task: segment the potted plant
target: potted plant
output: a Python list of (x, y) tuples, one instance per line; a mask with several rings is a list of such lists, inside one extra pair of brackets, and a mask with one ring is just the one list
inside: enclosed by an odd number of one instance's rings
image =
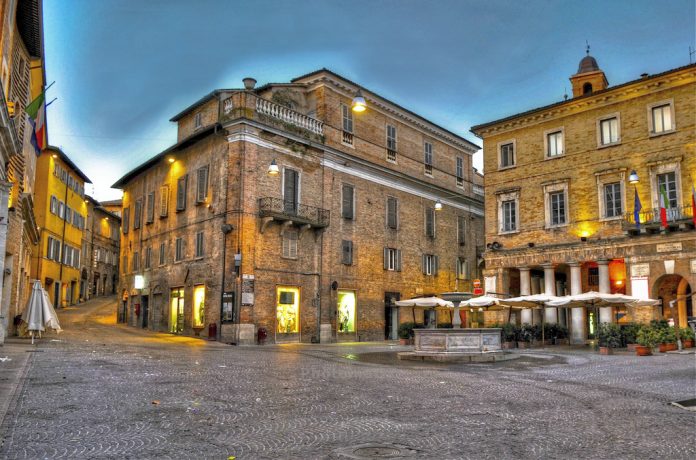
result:
[(400, 323), (398, 330), (398, 335), (401, 345), (407, 345), (411, 344), (411, 341), (413, 337), (413, 330), (415, 326), (415, 323), (411, 322)]
[(527, 323), (524, 323), (519, 330), (517, 337), (517, 344), (518, 348), (524, 349), (525, 348), (529, 348), (532, 341), (534, 337), (535, 331), (533, 326)]
[(640, 325), (634, 323), (630, 323), (621, 327), (621, 336), (623, 345), (627, 347), (629, 351), (635, 351), (636, 342), (637, 334), (640, 329)]
[(694, 347), (694, 341), (695, 337), (694, 330), (689, 327), (681, 328), (679, 332), (683, 347), (686, 348), (690, 348)]
[(502, 344), (502, 349), (511, 349), (516, 347), (516, 342), (518, 334), (518, 331), (515, 325), (511, 323), (506, 323), (501, 326)]
[(659, 342), (660, 335), (657, 329), (651, 326), (645, 325), (639, 329), (636, 339), (638, 345), (635, 348), (637, 356), (647, 356), (652, 355), (652, 351)]
[(676, 342), (677, 340), (676, 334), (673, 327), (669, 327), (665, 328), (660, 328), (659, 333), (659, 351), (662, 353), (669, 351), (676, 350), (677, 348)]
[(554, 336), (554, 344), (559, 345), (569, 345), (569, 338), (568, 340), (569, 332), (566, 326), (559, 324), (555, 324), (553, 330)]
[(614, 323), (601, 323), (598, 327), (598, 338), (600, 355), (609, 355), (613, 354), (613, 349), (618, 348), (621, 344), (621, 334), (619, 326)]

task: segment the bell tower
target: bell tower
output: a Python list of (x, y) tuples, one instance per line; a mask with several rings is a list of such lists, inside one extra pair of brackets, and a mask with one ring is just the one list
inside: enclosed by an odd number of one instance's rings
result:
[(586, 51), (586, 56), (580, 61), (577, 73), (569, 78), (572, 85), (573, 97), (577, 97), (599, 91), (608, 87), (608, 82), (604, 73), (599, 67), (594, 57), (590, 56), (590, 47), (588, 43)]

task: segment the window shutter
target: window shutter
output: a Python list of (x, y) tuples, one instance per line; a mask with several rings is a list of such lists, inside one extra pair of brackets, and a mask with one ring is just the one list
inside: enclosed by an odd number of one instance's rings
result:
[(155, 192), (151, 192), (148, 194), (147, 201), (147, 217), (146, 222), (148, 223), (152, 223), (154, 219), (154, 208)]
[(432, 272), (434, 276), (437, 276), (438, 275), (439, 265), (439, 258), (436, 254), (434, 257), (433, 255), (433, 268)]
[(186, 206), (186, 200), (187, 178), (187, 174), (178, 179), (177, 184), (177, 201), (176, 210), (179, 211), (185, 210)]
[(396, 198), (390, 197), (387, 200), (387, 226), (390, 228), (396, 229), (398, 224), (397, 220), (397, 211), (398, 203)]
[(383, 266), (384, 270), (386, 270), (390, 267), (388, 267), (389, 260), (388, 262), (389, 254), (389, 248), (384, 248), (383, 253)]
[(434, 237), (434, 210), (431, 208), (426, 208), (425, 214), (425, 218), (426, 236), (430, 237)]
[(134, 223), (133, 228), (136, 229), (140, 228), (141, 221), (142, 205), (142, 199), (138, 199), (135, 203), (134, 218)]
[(401, 270), (402, 265), (401, 260), (401, 250), (396, 250), (396, 271), (400, 272)]
[(422, 268), (422, 272), (423, 274), (427, 274), (427, 265), (426, 267), (427, 262), (425, 253), (424, 255), (423, 253), (421, 262)]
[(168, 213), (168, 208), (169, 188), (166, 184), (160, 187), (160, 217), (166, 217)]
[(123, 209), (123, 213), (122, 232), (125, 234), (127, 234), (129, 230), (130, 207)]
[(199, 168), (197, 172), (197, 202), (201, 203), (206, 201), (208, 189), (208, 166), (204, 166), (206, 167)]
[(465, 245), (466, 237), (466, 222), (464, 216), (458, 216), (458, 242), (460, 246), (464, 246)]
[(343, 185), (342, 198), (342, 217), (348, 219), (353, 219), (354, 215), (353, 205), (354, 201), (354, 188), (350, 185)]

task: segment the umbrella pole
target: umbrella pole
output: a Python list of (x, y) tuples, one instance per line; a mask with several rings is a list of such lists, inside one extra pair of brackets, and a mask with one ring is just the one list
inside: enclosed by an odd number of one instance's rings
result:
[(412, 307), (412, 311), (413, 319), (414, 325), (416, 321), (415, 316), (415, 307)]
[(34, 342), (34, 331), (31, 331), (31, 337), (32, 341), (31, 343), (33, 346)]
[(508, 306), (509, 310), (508, 314), (508, 318), (507, 322), (510, 323), (511, 316), (511, 312), (512, 308), (511, 306)]
[(545, 309), (542, 308), (541, 311), (541, 318), (542, 338), (542, 347), (544, 346), (545, 338), (544, 323)]

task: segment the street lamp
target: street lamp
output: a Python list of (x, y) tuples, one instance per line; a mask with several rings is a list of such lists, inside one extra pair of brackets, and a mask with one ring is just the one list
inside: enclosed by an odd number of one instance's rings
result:
[(434, 207), (435, 211), (440, 211), (443, 209), (443, 205), (441, 201), (438, 199), (435, 204)]
[(366, 109), (366, 101), (362, 94), (360, 89), (359, 88), (355, 96), (352, 101), (352, 110), (359, 113), (365, 111)]
[(629, 176), (629, 184), (633, 184), (634, 185), (638, 183), (639, 182), (639, 178), (637, 172), (634, 170), (632, 170)]
[(267, 170), (267, 174), (271, 176), (275, 176), (279, 175), (279, 168), (277, 164), (275, 157), (270, 164)]

